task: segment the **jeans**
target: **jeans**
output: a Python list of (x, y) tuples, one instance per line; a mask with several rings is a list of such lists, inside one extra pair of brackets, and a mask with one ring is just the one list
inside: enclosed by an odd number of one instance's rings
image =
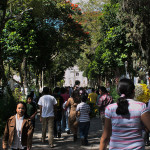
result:
[(80, 138), (82, 139), (84, 139), (82, 138), (87, 139), (88, 135), (88, 133), (90, 126), (90, 122), (79, 122), (79, 128)]
[(54, 144), (53, 143), (54, 128), (54, 117), (45, 117), (47, 118), (42, 118), (42, 141), (45, 141), (46, 135), (47, 127), (48, 125), (48, 140), (50, 145)]
[(61, 123), (62, 131), (66, 130), (64, 131), (66, 131), (70, 130), (68, 124), (68, 112), (66, 111), (65, 110), (62, 114), (62, 118)]
[(57, 134), (61, 134), (61, 120), (54, 120), (54, 136), (58, 137), (57, 136)]

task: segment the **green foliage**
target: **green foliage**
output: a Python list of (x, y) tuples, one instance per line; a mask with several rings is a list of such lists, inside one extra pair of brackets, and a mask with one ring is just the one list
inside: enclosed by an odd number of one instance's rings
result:
[[(89, 75), (91, 74), (92, 76), (95, 72), (98, 76), (106, 77), (107, 79), (112, 78), (116, 76), (116, 70), (118, 69), (120, 74), (124, 74), (125, 70), (124, 63), (127, 59), (130, 63), (132, 60), (131, 56), (132, 52), (132, 44), (127, 42), (126, 39), (126, 31), (122, 26), (121, 22), (117, 16), (119, 11), (120, 5), (117, 3), (112, 3), (104, 5), (104, 10), (103, 8), (102, 14), (104, 14), (99, 17), (100, 28), (99, 45), (96, 49), (94, 58), (91, 63), (93, 67), (91, 70), (91, 65), (89, 65)], [(93, 72), (94, 69), (94, 73)]]
[(16, 105), (16, 101), (12, 95), (12, 93), (11, 95), (8, 89), (7, 90), (6, 88), (5, 93), (1, 98), (0, 96), (1, 101), (0, 99), (0, 123), (1, 121), (0, 126), (0, 135), (2, 135), (4, 130), (5, 125), (8, 118), (14, 114), (15, 114)]
[(115, 103), (116, 101), (117, 103), (117, 99), (119, 98), (119, 96), (117, 92), (117, 87), (115, 86), (111, 86), (110, 89), (110, 94), (112, 97)]

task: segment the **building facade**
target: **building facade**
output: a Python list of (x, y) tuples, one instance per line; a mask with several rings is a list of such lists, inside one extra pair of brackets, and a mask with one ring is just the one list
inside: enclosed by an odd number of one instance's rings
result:
[(85, 77), (83, 77), (83, 72), (79, 70), (78, 66), (73, 66), (75, 67), (71, 67), (69, 68), (65, 71), (64, 80), (65, 81), (64, 86), (68, 86), (72, 87), (76, 84), (74, 83), (79, 83), (79, 86), (82, 87), (86, 87), (88, 84), (87, 78)]

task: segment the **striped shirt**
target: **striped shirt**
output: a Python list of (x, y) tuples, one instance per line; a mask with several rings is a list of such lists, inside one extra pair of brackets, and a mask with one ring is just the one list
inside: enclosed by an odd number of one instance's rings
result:
[(144, 140), (142, 137), (142, 133), (143, 125), (141, 121), (141, 115), (148, 111), (147, 107), (146, 109), (146, 104), (145, 104), (141, 102), (135, 101), (131, 99), (127, 99), (129, 104), (129, 107), (128, 107), (130, 114), (128, 115), (117, 115), (116, 113), (117, 103), (111, 104), (106, 107), (105, 112), (105, 117), (111, 119), (112, 127), (112, 136), (111, 136), (109, 149), (112, 150), (134, 150), (132, 149), (140, 150), (144, 150), (145, 148)]
[(79, 122), (86, 122), (90, 121), (89, 112), (90, 114), (90, 106), (84, 102), (81, 102), (81, 103), (77, 105), (76, 111), (80, 111)]

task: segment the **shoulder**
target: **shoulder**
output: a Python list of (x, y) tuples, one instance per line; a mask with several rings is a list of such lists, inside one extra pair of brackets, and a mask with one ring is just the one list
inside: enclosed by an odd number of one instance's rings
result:
[(109, 104), (106, 108), (107, 110), (111, 110), (116, 109), (118, 105), (116, 104), (118, 103), (112, 103), (114, 104)]
[(17, 115), (14, 115), (12, 116), (8, 119), (9, 121), (15, 119), (15, 116)]

